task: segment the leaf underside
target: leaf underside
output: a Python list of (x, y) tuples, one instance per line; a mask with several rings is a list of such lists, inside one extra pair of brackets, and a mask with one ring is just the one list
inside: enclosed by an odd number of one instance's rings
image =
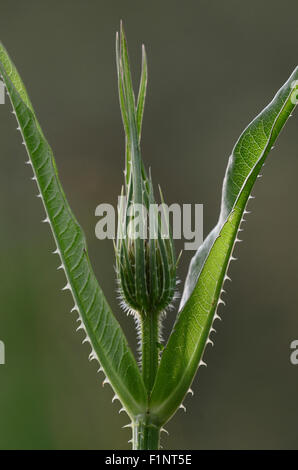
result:
[(57, 247), (56, 251), (60, 256), (67, 280), (66, 288), (71, 291), (75, 303), (74, 308), (79, 314), (79, 327), (86, 332), (86, 340), (90, 341), (92, 349), (89, 360), (95, 359), (99, 361), (101, 368), (125, 409), (131, 418), (143, 413), (146, 408), (146, 392), (139, 369), (122, 329), (113, 314), (95, 277), (88, 257), (85, 237), (69, 206), (59, 180), (57, 170), (52, 151), (43, 134), (22, 81), (3, 46), (0, 43), (0, 72), (10, 98), (29, 157), (39, 191), (46, 213), (46, 220), (50, 224)]
[(191, 262), (185, 285), (180, 307), (180, 311), (167, 345), (164, 350), (150, 401), (150, 408), (162, 425), (173, 415), (182, 402), (192, 382), (198, 367), (202, 363), (202, 358), (206, 344), (211, 341), (209, 336), (213, 329), (212, 325), (217, 316), (216, 312), (218, 305), (222, 302), (220, 296), (229, 264), (232, 259), (233, 247), (238, 240), (237, 236), (252, 188), (268, 154), (281, 130), (294, 108), (297, 91), (298, 67), (296, 68), (288, 80), (278, 92), (270, 103), (248, 126), (237, 141), (229, 160), (223, 185), (220, 216), (217, 224), (200, 247)]

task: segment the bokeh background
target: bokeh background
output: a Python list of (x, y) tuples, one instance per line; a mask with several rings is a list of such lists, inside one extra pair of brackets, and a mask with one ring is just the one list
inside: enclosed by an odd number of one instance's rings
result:
[[(204, 235), (215, 225), (219, 209), (221, 185), (229, 154), (241, 131), (272, 97), (298, 63), (297, 1), (184, 0), (142, 1), (57, 0), (45, 1), (0, 0), (0, 38), (10, 52), (25, 82), (43, 128), (53, 148), (63, 185), (72, 207), (86, 234), (94, 270), (115, 312), (135, 348), (133, 320), (122, 313), (115, 298), (113, 242), (95, 239), (95, 207), (102, 202), (116, 203), (123, 177), (124, 157), (124, 140), (117, 93), (114, 46), (115, 33), (122, 17), (126, 30), (136, 84), (140, 73), (140, 44), (145, 42), (149, 64), (149, 87), (143, 130), (143, 159), (152, 169), (154, 183), (161, 185), (167, 202), (204, 203)], [(288, 122), (268, 160), (263, 179), (256, 185), (243, 243), (236, 248), (240, 259), (231, 269), (232, 284), (228, 288), (222, 323), (218, 323), (215, 347), (206, 352), (207, 369), (201, 369), (194, 383), (195, 396), (186, 400), (187, 414), (180, 410), (167, 427), (170, 437), (163, 437), (164, 448), (193, 449), (297, 449), (298, 410), (297, 406), (298, 368), (290, 364), (290, 341), (298, 339), (297, 238), (298, 115)], [(118, 414), (119, 404), (111, 404), (112, 392), (108, 386), (103, 388), (95, 363), (88, 363), (89, 346), (81, 345), (82, 335), (75, 332), (75, 317), (69, 313), (72, 303), (70, 295), (60, 291), (65, 282), (63, 273), (55, 271), (59, 260), (50, 254), (55, 247), (48, 227), (39, 222), (44, 215), (29, 168), (24, 165), (25, 153), (8, 102), (0, 107), (0, 140), (1, 144), (0, 199), (1, 228), (0, 233), (0, 339), (6, 344), (6, 365), (0, 365), (0, 449), (128, 449), (129, 431), (120, 429), (128, 421), (126, 416)], [(179, 275), (184, 280), (191, 253), (183, 254)], [(167, 331), (172, 324), (175, 314), (171, 313), (166, 321)]]

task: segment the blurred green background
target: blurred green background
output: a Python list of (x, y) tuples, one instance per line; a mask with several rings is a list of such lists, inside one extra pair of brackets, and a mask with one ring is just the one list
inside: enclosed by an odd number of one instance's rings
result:
[[(118, 102), (114, 50), (115, 33), (122, 17), (127, 33), (135, 84), (140, 74), (141, 42), (146, 44), (149, 64), (149, 88), (143, 130), (143, 158), (152, 168), (153, 182), (161, 184), (167, 203), (204, 203), (204, 230), (205, 236), (215, 223), (218, 214), (222, 181), (228, 157), (240, 132), (268, 102), (298, 63), (297, 1), (198, 1), (136, 1), (2, 0), (0, 8), (0, 38), (8, 49), (26, 84), (42, 126), (53, 148), (63, 185), (72, 207), (86, 234), (95, 272), (115, 312), (134, 346), (134, 322), (122, 313), (115, 298), (113, 243), (95, 239), (95, 207), (102, 202), (116, 203), (123, 177), (124, 159), (124, 139)], [(241, 258), (231, 269), (232, 282), (226, 295), (227, 307), (221, 310), (224, 321), (218, 324), (215, 346), (206, 352), (207, 369), (201, 369), (194, 383), (195, 396), (186, 400), (187, 414), (180, 410), (167, 427), (171, 435), (162, 439), (165, 448), (206, 449), (297, 448), (298, 411), (297, 407), (298, 367), (290, 364), (290, 341), (298, 339), (297, 238), (298, 113), (290, 120), (268, 160), (263, 179), (256, 186), (242, 243), (235, 252)], [(0, 336), (6, 347), (6, 365), (0, 365), (0, 449), (128, 449), (129, 431), (120, 428), (129, 421), (126, 416), (118, 414), (119, 404), (111, 404), (112, 392), (108, 385), (103, 389), (95, 363), (88, 363), (88, 345), (81, 345), (82, 335), (75, 332), (75, 317), (69, 313), (72, 303), (70, 295), (59, 291), (65, 283), (64, 275), (56, 270), (58, 258), (51, 255), (54, 245), (48, 226), (39, 223), (44, 214), (34, 183), (30, 182), (31, 169), (23, 164), (26, 156), (8, 102), (0, 107), (1, 171), (0, 292), (1, 297)], [(191, 252), (183, 254), (179, 275), (184, 280)], [(168, 329), (174, 316), (172, 312), (165, 323)]]

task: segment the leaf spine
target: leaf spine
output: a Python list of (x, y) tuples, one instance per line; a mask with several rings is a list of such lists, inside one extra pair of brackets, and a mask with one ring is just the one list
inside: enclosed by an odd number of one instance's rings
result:
[(115, 394), (112, 399), (112, 403), (115, 403), (113, 402), (117, 400), (120, 401), (119, 397)]
[(69, 290), (71, 291), (71, 287), (69, 282), (67, 282), (67, 283), (62, 289), (62, 291)]
[(125, 428), (133, 428), (133, 424), (131, 422), (127, 424), (121, 427), (124, 429)]

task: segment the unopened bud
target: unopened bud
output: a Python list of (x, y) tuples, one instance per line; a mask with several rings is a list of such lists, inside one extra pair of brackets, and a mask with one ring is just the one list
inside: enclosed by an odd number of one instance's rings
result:
[(141, 130), (147, 83), (147, 64), (144, 46), (142, 50), (142, 71), (138, 99), (136, 104), (132, 85), (126, 41), (121, 27), (120, 38), (120, 43), (117, 35), (116, 52), (120, 104), (126, 139), (126, 154), (125, 191), (118, 206), (118, 226), (117, 241), (115, 246), (117, 275), (122, 300), (126, 308), (140, 313), (145, 312), (157, 312), (164, 311), (169, 305), (174, 296), (176, 284), (176, 263), (173, 244), (168, 221), (163, 214), (158, 211), (155, 203), (151, 178), (147, 176), (141, 157), (140, 146)]

